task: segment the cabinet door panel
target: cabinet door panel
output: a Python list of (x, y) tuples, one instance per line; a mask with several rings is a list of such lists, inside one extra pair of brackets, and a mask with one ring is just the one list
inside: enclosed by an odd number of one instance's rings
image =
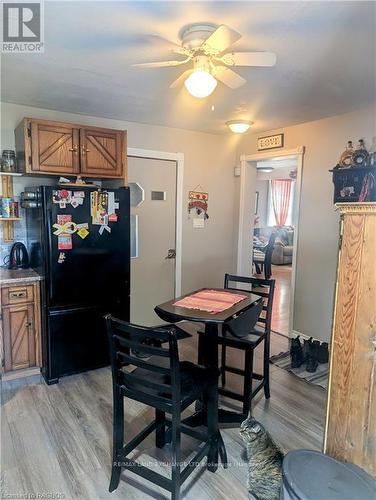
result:
[(125, 146), (125, 132), (107, 129), (90, 128), (80, 129), (81, 163), (81, 173), (86, 176), (101, 177), (122, 177), (124, 170)]
[(34, 330), (34, 308), (33, 304), (23, 304), (25, 305), (14, 306), (3, 308), (3, 324), (4, 346), (4, 367), (6, 372), (8, 371), (36, 366), (36, 360)]
[(66, 174), (79, 174), (79, 130), (68, 124), (53, 123), (32, 121), (31, 126), (32, 159), (31, 172)]

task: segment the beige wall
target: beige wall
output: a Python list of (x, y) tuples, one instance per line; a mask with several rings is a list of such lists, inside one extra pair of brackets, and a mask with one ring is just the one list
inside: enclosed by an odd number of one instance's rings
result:
[[(293, 329), (325, 341), (330, 338), (334, 289), (338, 244), (338, 225), (339, 217), (332, 204), (333, 190), (331, 176), (328, 170), (334, 167), (348, 140), (356, 142), (360, 138), (365, 138), (368, 148), (376, 134), (376, 107), (325, 119), (271, 131), (270, 133), (284, 132), (285, 149), (305, 146), (302, 182), (297, 257), (296, 294), (295, 292)], [(253, 154), (257, 152), (257, 136), (248, 135), (243, 137), (238, 149), (238, 154)], [(237, 178), (237, 187), (239, 190), (239, 182)], [(269, 132), (261, 134), (266, 136)]]
[[(185, 156), (184, 189), (183, 247), (182, 290), (186, 292), (205, 286), (222, 286), (224, 272), (235, 272), (236, 254), (233, 217), (234, 197), (234, 182), (233, 169), (236, 157), (236, 138), (232, 136), (222, 136), (169, 128), (53, 111), (49, 110), (3, 103), (1, 111), (1, 149), (14, 149), (14, 128), (24, 116), (56, 120), (71, 121), (84, 124), (123, 129), (128, 129), (128, 147), (149, 149), (172, 152), (183, 152)], [(193, 189), (199, 184), (209, 192), (209, 220), (204, 229), (192, 229), (192, 222), (187, 219), (187, 203), (188, 191)]]

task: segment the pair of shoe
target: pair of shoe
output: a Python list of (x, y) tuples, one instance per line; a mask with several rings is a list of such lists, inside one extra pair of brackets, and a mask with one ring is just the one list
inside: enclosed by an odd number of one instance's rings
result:
[(304, 339), (302, 346), (299, 335), (291, 340), (290, 354), (291, 358), (291, 368), (298, 368), (304, 363), (306, 363), (306, 372), (312, 373), (316, 371), (319, 363), (327, 363), (329, 358), (328, 343), (324, 342), (321, 343), (311, 337), (309, 340)]

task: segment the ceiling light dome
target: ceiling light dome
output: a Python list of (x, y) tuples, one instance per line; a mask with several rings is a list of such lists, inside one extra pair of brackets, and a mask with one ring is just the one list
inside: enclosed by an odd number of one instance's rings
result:
[(253, 123), (252, 121), (242, 120), (234, 120), (226, 122), (226, 124), (230, 130), (234, 133), (242, 134), (243, 133), (247, 132), (250, 127)]
[(193, 96), (199, 98), (204, 98), (210, 95), (215, 89), (217, 85), (217, 80), (208, 72), (204, 70), (200, 69), (196, 70), (186, 79), (184, 84), (189, 93)]

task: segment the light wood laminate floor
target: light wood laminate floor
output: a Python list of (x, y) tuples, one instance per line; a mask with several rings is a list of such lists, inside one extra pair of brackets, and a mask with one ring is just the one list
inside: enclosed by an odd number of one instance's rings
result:
[(272, 278), (275, 279), (275, 291), (273, 303), (272, 328), (275, 332), (281, 333), (287, 336), (289, 335), (289, 321), (291, 297), (290, 298), (291, 290), (291, 278), (292, 268), (288, 265), (280, 266), (272, 265)]
[[(108, 491), (111, 461), (111, 429), (112, 409), (111, 374), (108, 368), (63, 378), (58, 385), (48, 386), (35, 377), (27, 382), (13, 381), (2, 383), (2, 486), (4, 498), (8, 498), (12, 495), (39, 494), (57, 494), (66, 499), (127, 499), (170, 498), (167, 492), (129, 472), (124, 472), (118, 489), (110, 495)], [(271, 370), (271, 399), (267, 402), (260, 393), (253, 406), (253, 415), (262, 422), (283, 451), (299, 448), (321, 449), (324, 421), (325, 391), (319, 387), (311, 385), (272, 365)], [(205, 467), (199, 467), (183, 486), (183, 499), (247, 500), (247, 472), (245, 448), (237, 429), (223, 429), (222, 432), (229, 456), (230, 466), (226, 471), (220, 466), (215, 474), (206, 471)], [(129, 401), (126, 405), (126, 438), (135, 435), (153, 416), (152, 410), (141, 404)], [(169, 459), (168, 446), (161, 450), (154, 447), (153, 433), (138, 449), (135, 455), (139, 461), (163, 462)], [(181, 359), (195, 360), (197, 351), (195, 336), (181, 342)], [(287, 338), (273, 334), (272, 343), (272, 354), (287, 349)], [(182, 437), (183, 459), (194, 450), (197, 443), (190, 438)], [(230, 388), (240, 388), (240, 380), (235, 376), (229, 376)], [(232, 364), (240, 365), (241, 355), (232, 351)], [(261, 362), (261, 352), (257, 357), (256, 368)], [(156, 469), (166, 466), (156, 465)]]

